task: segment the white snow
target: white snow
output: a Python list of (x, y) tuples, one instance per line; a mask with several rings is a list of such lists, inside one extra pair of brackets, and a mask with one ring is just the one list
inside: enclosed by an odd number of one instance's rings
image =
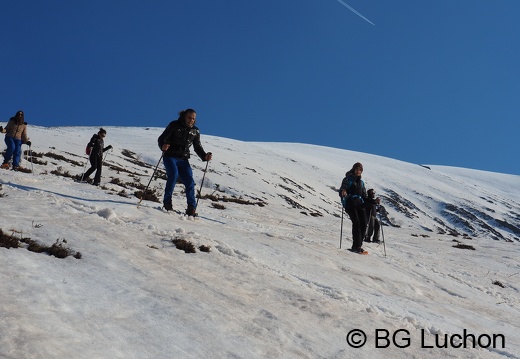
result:
[[(520, 266), (518, 234), (496, 225), (495, 218), (518, 227), (520, 208), (520, 177), (445, 166), (425, 167), (370, 154), (304, 144), (286, 143), (253, 143), (202, 135), (204, 150), (214, 152), (201, 193), (266, 203), (262, 206), (200, 199), (197, 219), (161, 212), (159, 203), (144, 200), (138, 208), (133, 188), (126, 188), (128, 197), (117, 195), (122, 189), (110, 179), (147, 184), (160, 155), (156, 140), (162, 128), (107, 127), (106, 145), (114, 146), (105, 163), (123, 168), (135, 174), (104, 167), (101, 189), (49, 173), (55, 169), (81, 175), (86, 158), (83, 149), (97, 127), (28, 128), (35, 153), (54, 152), (81, 163), (77, 165), (43, 156), (46, 165), (33, 164), (34, 174), (0, 170), (0, 227), (5, 233), (50, 245), (58, 241), (82, 256), (61, 259), (21, 248), (0, 248), (0, 358), (400, 358), (520, 358)], [(342, 246), (339, 250), (341, 215), (337, 191), (346, 171), (358, 160), (364, 164), (363, 178), (381, 197), (393, 226), (384, 226), (385, 246), (369, 243), (364, 246), (371, 254), (363, 256), (344, 250), (351, 245), (350, 221), (344, 216)], [(450, 219), (446, 204), (483, 211), (474, 214), (495, 229), (502, 239), (497, 241), (481, 224), (465, 237), (439, 233), (439, 219), (462, 234), (467, 232)], [(172, 238), (190, 240), (196, 247), (208, 245), (212, 251), (189, 254), (175, 248)], [(357, 349), (348, 345), (347, 336), (356, 328), (367, 333), (367, 344)], [(194, 154), (191, 161), (199, 190), (205, 164)], [(389, 202), (395, 194), (413, 204), (405, 215)], [(186, 205), (182, 184), (175, 187), (174, 208), (184, 211)], [(456, 338), (466, 333), (482, 338), (475, 348), (469, 339), (464, 349)], [(148, 169), (128, 161), (122, 149), (133, 151), (137, 159), (149, 164)], [(473, 246), (475, 250), (454, 248), (455, 240)], [(163, 178), (150, 183), (162, 195)], [(293, 209), (286, 198), (303, 207)], [(444, 348), (446, 337), (455, 339)], [(390, 342), (382, 337), (387, 330)], [(495, 335), (496, 343), (487, 343)]]

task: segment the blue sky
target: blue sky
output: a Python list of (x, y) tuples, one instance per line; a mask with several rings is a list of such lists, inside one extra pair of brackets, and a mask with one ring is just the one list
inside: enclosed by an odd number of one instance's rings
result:
[(275, 0), (253, 1), (166, 0), (150, 1), (120, 0), (60, 1), (2, 1), (0, 12), (0, 124), (4, 123), (19, 109), (24, 109), (27, 123), (42, 126), (82, 125), (163, 127), (177, 117), (177, 111), (190, 107), (198, 110), (197, 123), (202, 133), (248, 141), (301, 142), (371, 153), (414, 163), (455, 166), (520, 175), (520, 163), (517, 159), (520, 110), (520, 41), (520, 0), (450, 0), (428, 1), (406, 0)]

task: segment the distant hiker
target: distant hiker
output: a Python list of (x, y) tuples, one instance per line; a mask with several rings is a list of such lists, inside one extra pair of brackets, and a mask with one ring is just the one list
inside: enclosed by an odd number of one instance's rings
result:
[(104, 139), (106, 136), (106, 129), (100, 128), (99, 132), (93, 135), (91, 139), (87, 145), (87, 154), (89, 154), (89, 159), (92, 166), (86, 171), (82, 177), (82, 181), (90, 181), (89, 176), (95, 171), (96, 171), (93, 183), (92, 184), (99, 187), (101, 177), (103, 158), (103, 152), (113, 148), (111, 145), (104, 147)]
[(1, 132), (6, 133), (5, 140), (7, 147), (4, 157), (4, 161), (0, 168), (9, 169), (9, 163), (12, 158), (12, 165), (14, 170), (22, 168), (19, 166), (22, 152), (21, 148), (22, 144), (32, 145), (27, 136), (27, 124), (24, 120), (24, 115), (23, 111), (18, 111), (13, 118), (11, 117), (7, 125)]
[(370, 188), (367, 192), (366, 206), (365, 211), (367, 216), (368, 228), (365, 238), (364, 242), (371, 242), (378, 243), (380, 242), (379, 238), (380, 224), (377, 218), (377, 211), (378, 213), (380, 208), (379, 206), (380, 202), (380, 198), (375, 196), (375, 190)]
[(175, 185), (179, 176), (185, 187), (187, 206), (186, 214), (192, 216), (196, 215), (195, 183), (193, 177), (192, 169), (189, 162), (191, 145), (193, 145), (196, 153), (203, 161), (209, 161), (213, 158), (211, 152), (206, 153), (203, 148), (200, 141), (200, 130), (195, 126), (196, 118), (196, 111), (192, 109), (187, 109), (180, 112), (177, 120), (170, 122), (158, 139), (159, 148), (163, 151), (163, 163), (167, 174), (167, 178), (163, 202), (164, 208), (168, 211), (172, 210), (172, 197)]
[(343, 180), (339, 190), (339, 194), (342, 199), (342, 203), (345, 210), (349, 216), (352, 222), (352, 232), (353, 238), (352, 251), (359, 253), (364, 253), (362, 246), (366, 228), (366, 216), (364, 203), (367, 197), (367, 195), (364, 183), (361, 178), (361, 175), (363, 171), (363, 165), (358, 162), (353, 165), (352, 169), (347, 172), (345, 177)]

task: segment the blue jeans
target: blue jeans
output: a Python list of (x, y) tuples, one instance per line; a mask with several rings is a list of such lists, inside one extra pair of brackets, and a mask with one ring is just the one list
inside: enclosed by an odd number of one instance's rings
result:
[(21, 151), (22, 141), (21, 139), (17, 139), (7, 136), (5, 136), (5, 142), (7, 146), (7, 148), (4, 157), (4, 162), (2, 163), (8, 163), (11, 159), (12, 156), (13, 158), (13, 164), (12, 162), (13, 167), (15, 167), (19, 166), (21, 155), (22, 149)]
[(163, 156), (163, 163), (166, 170), (167, 178), (163, 202), (166, 203), (171, 203), (174, 187), (179, 176), (185, 187), (187, 202), (188, 207), (196, 208), (195, 189), (195, 183), (193, 177), (192, 169), (187, 159)]

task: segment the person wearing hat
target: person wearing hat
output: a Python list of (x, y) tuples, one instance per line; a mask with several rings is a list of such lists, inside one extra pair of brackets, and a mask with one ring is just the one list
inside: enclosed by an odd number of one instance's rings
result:
[(380, 197), (375, 197), (375, 189), (370, 189), (367, 191), (366, 208), (365, 210), (367, 215), (368, 229), (364, 241), (369, 242), (379, 243), (380, 242), (379, 238), (380, 224), (377, 218), (377, 212), (379, 212)]
[(353, 242), (351, 250), (357, 253), (366, 253), (362, 246), (367, 224), (366, 222), (365, 205), (365, 200), (367, 199), (367, 195), (364, 183), (361, 177), (363, 170), (363, 165), (357, 161), (346, 174), (338, 191), (342, 201), (343, 207), (351, 220), (352, 224), (352, 230)]
[(22, 152), (21, 148), (22, 144), (26, 144), (31, 147), (31, 143), (27, 135), (27, 124), (24, 120), (24, 111), (17, 111), (14, 117), (11, 117), (5, 129), (1, 129), (1, 133), (6, 133), (5, 140), (7, 147), (4, 157), (4, 161), (0, 168), (9, 169), (9, 163), (12, 158), (12, 165), (15, 170), (20, 168), (20, 161)]

